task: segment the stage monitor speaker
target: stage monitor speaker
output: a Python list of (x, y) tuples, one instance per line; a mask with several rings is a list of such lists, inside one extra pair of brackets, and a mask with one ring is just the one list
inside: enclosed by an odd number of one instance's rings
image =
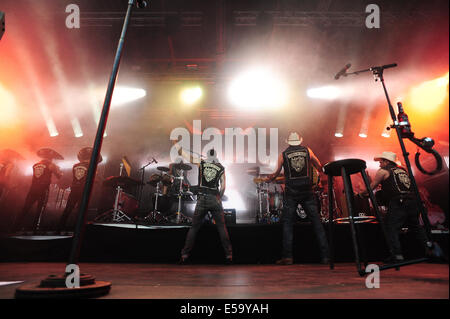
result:
[(0, 11), (0, 41), (5, 31), (5, 13)]
[(234, 209), (224, 209), (225, 224), (228, 225), (232, 224), (236, 224), (236, 210)]

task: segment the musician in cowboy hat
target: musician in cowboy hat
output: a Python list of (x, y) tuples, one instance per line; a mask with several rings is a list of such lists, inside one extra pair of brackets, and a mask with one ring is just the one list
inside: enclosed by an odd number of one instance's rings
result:
[(275, 263), (282, 265), (293, 264), (293, 233), (294, 219), (298, 205), (301, 204), (312, 223), (320, 249), (321, 259), (321, 263), (325, 264), (328, 263), (328, 244), (323, 226), (320, 221), (319, 210), (316, 199), (313, 192), (313, 176), (312, 172), (313, 166), (320, 172), (322, 172), (322, 165), (310, 148), (302, 145), (303, 138), (296, 132), (291, 132), (285, 142), (289, 145), (281, 154), (278, 159), (278, 166), (276, 172), (263, 180), (266, 182), (271, 182), (284, 170), (285, 181), (284, 198), (284, 204), (282, 216), (283, 229), (282, 252), (282, 258)]
[(59, 180), (63, 175), (59, 167), (53, 163), (53, 160), (60, 160), (64, 159), (60, 154), (53, 150), (48, 148), (45, 148), (38, 150), (37, 155), (43, 159), (34, 165), (33, 166), (33, 171), (32, 184), (25, 200), (24, 206), (13, 227), (14, 231), (19, 231), (23, 226), (25, 217), (29, 212), (34, 203), (37, 202), (37, 211), (34, 215), (33, 224), (33, 230), (35, 231), (39, 225), (41, 217), (47, 203), (49, 188), (52, 176), (56, 176)]
[[(73, 172), (73, 177), (71, 186), (71, 190), (68, 198), (66, 206), (57, 226), (57, 231), (62, 232), (66, 226), (67, 219), (75, 207), (80, 204), (87, 176), (87, 172), (89, 168), (89, 165), (92, 152), (92, 147), (86, 147), (81, 149), (77, 155), (79, 162), (73, 165), (72, 174)], [(99, 155), (98, 163), (102, 162), (102, 157), (103, 156)]]
[[(432, 247), (432, 243), (428, 240), (426, 233), (419, 223), (419, 212), (408, 172), (397, 164), (397, 155), (393, 152), (385, 151), (373, 159), (378, 162), (380, 167), (370, 184), (371, 189), (375, 189), (378, 185), (381, 185), (381, 190), (386, 201), (388, 209), (385, 221), (389, 240), (393, 249), (387, 262), (400, 262), (404, 260), (399, 238), (399, 234), (404, 224), (408, 225), (409, 230), (412, 231), (424, 246), (424, 252), (430, 253), (429, 249)], [(367, 189), (358, 194), (361, 196), (367, 195)]]

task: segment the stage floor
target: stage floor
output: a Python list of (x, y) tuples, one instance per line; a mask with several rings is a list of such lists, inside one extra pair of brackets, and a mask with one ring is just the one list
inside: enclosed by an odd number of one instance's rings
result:
[[(315, 264), (296, 264), (288, 266), (268, 265), (206, 265), (142, 264), (108, 263), (80, 263), (80, 272), (94, 275), (98, 280), (112, 282), (111, 293), (101, 298), (110, 299), (449, 299), (449, 264), (422, 263), (402, 267), (399, 271), (391, 268), (380, 272), (380, 288), (366, 288), (365, 282), (366, 278), (358, 275), (355, 265), (350, 263), (337, 263), (334, 270), (330, 270), (328, 266)], [(65, 268), (65, 263), (0, 263), (0, 282), (22, 281), (26, 284), (40, 281), (51, 274), (61, 274)], [(0, 299), (14, 298), (15, 289), (24, 283), (0, 285)]]

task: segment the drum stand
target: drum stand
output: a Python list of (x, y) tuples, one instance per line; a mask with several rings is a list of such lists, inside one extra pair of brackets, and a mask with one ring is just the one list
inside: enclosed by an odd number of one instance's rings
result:
[(180, 183), (178, 195), (178, 206), (176, 214), (176, 219), (175, 223), (177, 224), (190, 222), (189, 221), (189, 219), (181, 213), (181, 204), (182, 200), (183, 190), (184, 170), (181, 169), (180, 172), (180, 176), (175, 178), (180, 180)]
[(125, 222), (123, 221), (133, 222), (131, 218), (124, 213), (120, 208), (120, 201), (122, 192), (122, 188), (118, 185), (116, 189), (116, 194), (115, 201), (113, 209), (110, 210), (104, 213), (95, 219), (95, 221), (101, 221), (105, 217), (112, 214), (112, 218), (111, 222)]
[[(270, 217), (270, 207), (268, 189), (268, 184), (266, 183), (259, 183), (257, 187), (259, 209), (257, 213), (256, 220), (257, 223), (262, 223), (265, 219)], [(263, 212), (263, 200), (264, 202), (263, 196), (265, 196), (266, 207), (265, 208), (265, 212)]]
[(164, 195), (160, 192), (160, 183), (162, 182), (158, 182), (156, 187), (155, 198), (155, 204), (154, 208), (149, 215), (144, 218), (145, 221), (149, 221), (149, 223), (158, 223), (156, 216), (160, 216), (162, 218), (167, 222), (168, 222), (167, 218), (161, 214), (162, 213), (158, 211), (158, 198)]

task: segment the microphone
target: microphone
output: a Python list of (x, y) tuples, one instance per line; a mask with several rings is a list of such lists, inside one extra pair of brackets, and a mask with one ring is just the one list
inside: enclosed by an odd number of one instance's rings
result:
[(141, 8), (146, 8), (147, 6), (147, 1), (143, 0), (137, 0), (137, 7), (143, 9)]
[(350, 62), (349, 64), (348, 64), (335, 75), (335, 80), (337, 80), (342, 76), (346, 76), (346, 72), (351, 66)]
[(154, 163), (158, 163), (158, 162), (153, 156), (152, 158)]

